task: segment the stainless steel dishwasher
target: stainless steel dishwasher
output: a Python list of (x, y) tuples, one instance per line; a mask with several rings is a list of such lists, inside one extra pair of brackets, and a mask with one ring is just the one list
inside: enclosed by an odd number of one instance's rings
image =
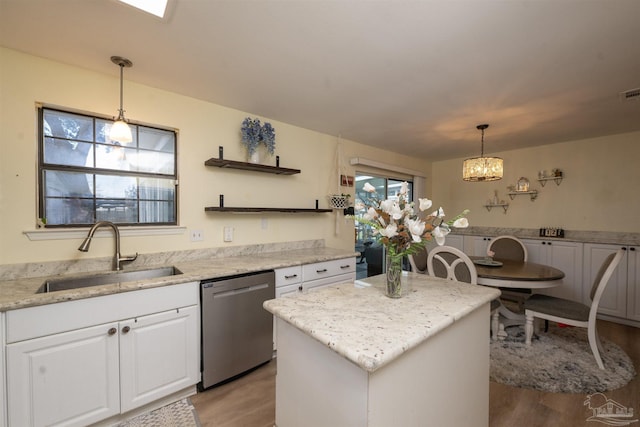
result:
[(203, 280), (201, 284), (202, 336), (202, 381), (200, 385), (201, 390), (217, 384), (271, 360), (273, 349), (273, 316), (263, 308), (263, 301), (275, 298), (275, 271), (267, 271), (218, 279)]

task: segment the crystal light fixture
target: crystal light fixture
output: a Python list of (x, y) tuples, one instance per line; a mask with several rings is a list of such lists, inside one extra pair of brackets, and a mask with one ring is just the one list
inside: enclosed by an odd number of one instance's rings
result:
[(481, 130), (482, 134), (481, 151), (481, 157), (467, 158), (463, 163), (463, 181), (493, 181), (502, 179), (503, 175), (503, 159), (496, 157), (484, 157), (484, 130), (488, 128), (489, 124), (482, 124), (477, 126), (477, 129)]
[(117, 119), (112, 125), (110, 130), (109, 137), (112, 141), (116, 141), (122, 143), (128, 143), (132, 141), (132, 135), (131, 130), (124, 116), (123, 101), (123, 71), (124, 67), (128, 68), (132, 66), (132, 62), (128, 59), (117, 56), (112, 56), (111, 61), (120, 67), (120, 107), (118, 111), (119, 113)]

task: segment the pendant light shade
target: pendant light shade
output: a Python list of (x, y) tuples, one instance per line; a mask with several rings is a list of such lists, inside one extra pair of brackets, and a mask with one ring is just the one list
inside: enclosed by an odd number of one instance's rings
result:
[(112, 56), (111, 61), (120, 67), (120, 107), (118, 111), (118, 117), (111, 127), (109, 137), (112, 141), (116, 141), (122, 143), (128, 143), (132, 142), (132, 135), (131, 130), (124, 116), (123, 101), (123, 71), (124, 67), (128, 68), (132, 66), (132, 62), (128, 59), (117, 56)]
[(463, 163), (463, 181), (493, 181), (502, 179), (503, 175), (503, 159), (496, 157), (484, 157), (484, 130), (490, 125), (486, 124), (477, 125), (477, 129), (481, 130), (482, 134), (481, 145), (481, 156), (467, 159)]

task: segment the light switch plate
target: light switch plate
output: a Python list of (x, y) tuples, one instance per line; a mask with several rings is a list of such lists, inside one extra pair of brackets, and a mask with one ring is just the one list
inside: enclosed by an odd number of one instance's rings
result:
[(233, 227), (227, 226), (225, 226), (224, 229), (224, 242), (229, 242), (233, 241), (233, 231), (234, 231)]

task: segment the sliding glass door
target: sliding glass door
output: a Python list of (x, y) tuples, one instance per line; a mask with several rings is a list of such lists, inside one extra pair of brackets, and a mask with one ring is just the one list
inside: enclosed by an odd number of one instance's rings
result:
[[(357, 277), (360, 278), (381, 274), (385, 271), (384, 264), (384, 248), (377, 244), (376, 245), (371, 226), (362, 223), (357, 220), (358, 217), (363, 215), (370, 204), (373, 200), (370, 193), (364, 191), (364, 186), (367, 182), (376, 189), (377, 197), (381, 199), (397, 199), (403, 180), (387, 177), (356, 173), (355, 186), (355, 205), (356, 209), (354, 213), (356, 217), (355, 226), (355, 250), (361, 252), (362, 256), (358, 259)], [(413, 200), (413, 182), (407, 181), (409, 185), (408, 188), (408, 200)]]

